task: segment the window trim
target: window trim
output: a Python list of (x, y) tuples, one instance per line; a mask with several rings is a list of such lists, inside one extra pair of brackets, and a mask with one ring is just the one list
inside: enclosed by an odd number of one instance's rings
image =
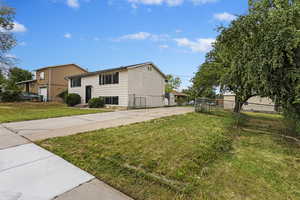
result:
[(101, 96), (104, 100), (105, 105), (119, 105), (119, 96)]
[[(45, 80), (45, 72), (39, 72), (39, 79), (41, 80)], [(43, 75), (42, 76), (42, 74), (43, 74)]]
[[(81, 83), (82, 81), (81, 77), (77, 77), (75, 78), (71, 78), (70, 81), (70, 87), (72, 88), (81, 87)], [(76, 79), (80, 80), (79, 84), (77, 85), (78, 84), (74, 84), (73, 80)]]
[(114, 72), (112, 73), (103, 73), (99, 74), (99, 85), (106, 85), (119, 84), (119, 72)]

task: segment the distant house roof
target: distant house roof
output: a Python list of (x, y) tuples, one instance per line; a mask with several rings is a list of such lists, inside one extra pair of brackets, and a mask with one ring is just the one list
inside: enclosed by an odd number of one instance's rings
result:
[(15, 83), (18, 84), (16, 85), (21, 84), (28, 83), (38, 81), (35, 79), (33, 80), (28, 80)]
[(174, 90), (175, 91), (170, 92), (173, 94), (175, 95), (173, 96), (187, 96), (187, 94), (179, 92), (178, 92)]
[(235, 94), (233, 92), (227, 91), (222, 95), (227, 96), (235, 96)]
[(57, 65), (51, 66), (47, 66), (34, 70), (36, 71), (43, 70), (49, 68), (66, 67), (64, 66), (67, 66), (72, 65), (84, 71), (85, 72), (89, 72), (85, 69), (84, 69), (78, 65), (76, 64), (71, 64), (73, 63), (69, 64)]
[(161, 72), (159, 68), (151, 62), (144, 62), (146, 63), (134, 64), (135, 65), (121, 66), (119, 67), (106, 69), (93, 72), (89, 72), (81, 74), (75, 75), (74, 75), (67, 77), (67, 78), (71, 79), (69, 78), (86, 77), (91, 76), (107, 72), (120, 71), (129, 69), (134, 68), (141, 67), (145, 65), (152, 65), (165, 79), (167, 78), (165, 74), (162, 72)]

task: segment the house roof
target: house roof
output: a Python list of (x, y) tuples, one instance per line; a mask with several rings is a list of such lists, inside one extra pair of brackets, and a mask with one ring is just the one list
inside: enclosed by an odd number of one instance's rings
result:
[(184, 93), (179, 92), (175, 91), (170, 92), (176, 96), (188, 96)]
[(56, 65), (52, 66), (47, 66), (34, 70), (37, 71), (42, 70), (50, 68), (64, 67), (67, 66), (72, 65), (86, 72), (89, 72), (85, 69), (84, 69), (78, 65), (76, 64), (71, 63), (71, 64)]
[(133, 64), (135, 65), (121, 66), (119, 67), (106, 69), (93, 72), (89, 72), (81, 74), (69, 76), (66, 78), (71, 78), (82, 77), (86, 77), (95, 75), (107, 72), (118, 71), (126, 70), (128, 69), (141, 67), (147, 65), (152, 65), (165, 79), (167, 78), (165, 74), (162, 72), (161, 72), (159, 68), (151, 62), (144, 62), (146, 63)]
[(18, 84), (16, 85), (21, 84), (28, 83), (38, 81), (35, 79), (33, 80), (28, 80), (15, 83)]
[(235, 96), (235, 94), (233, 92), (227, 91), (222, 95), (225, 96)]

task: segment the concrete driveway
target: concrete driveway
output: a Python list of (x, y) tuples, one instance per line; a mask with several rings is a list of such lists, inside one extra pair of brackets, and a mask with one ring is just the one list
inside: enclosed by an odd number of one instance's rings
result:
[(193, 108), (181, 107), (173, 107), (171, 108), (161, 108), (142, 110), (134, 110), (114, 112), (83, 115), (48, 119), (9, 123), (0, 124), (0, 200), (81, 200), (85, 199), (90, 200), (132, 200), (131, 198), (118, 191), (68, 162), (48, 151), (32, 143), (34, 141), (58, 136), (62, 136), (74, 134), (81, 132), (117, 126), (149, 120), (166, 116), (182, 114), (193, 111)]
[(183, 114), (195, 110), (191, 107), (169, 107), (167, 108), (161, 108), (147, 109), (133, 110), (112, 112), (92, 114), (72, 116), (29, 121), (18, 122), (12, 123), (6, 123), (2, 124), (2, 128), (5, 128), (29, 140), (33, 141), (60, 136), (64, 136), (78, 133), (83, 132), (112, 127), (150, 120), (157, 118), (173, 115)]

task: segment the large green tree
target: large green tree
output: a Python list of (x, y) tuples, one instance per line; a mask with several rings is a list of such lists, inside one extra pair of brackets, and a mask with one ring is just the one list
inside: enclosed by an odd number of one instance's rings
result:
[[(236, 93), (236, 104), (235, 111), (239, 112), (242, 105), (251, 97), (255, 95), (266, 96), (271, 98), (278, 104), (282, 106), (287, 117), (292, 119), (296, 123), (300, 121), (300, 106), (299, 102), (300, 94), (300, 21), (300, 0), (257, 0), (255, 1), (249, 1), (249, 14), (240, 16), (227, 27), (220, 27), (220, 34), (217, 38), (212, 51), (208, 55), (206, 61), (201, 67), (199, 71), (200, 77), (205, 77), (205, 71), (212, 71), (216, 75), (217, 81), (223, 90), (228, 90)], [(201, 68), (211, 68), (209, 70)], [(206, 85), (201, 83), (201, 87)]]
[(8, 51), (13, 48), (16, 44), (16, 40), (14, 36), (11, 31), (12, 30), (14, 26), (14, 22), (13, 21), (15, 13), (14, 9), (6, 6), (0, 6), (0, 69), (5, 70), (9, 66), (11, 66), (14, 62), (14, 58), (10, 57), (7, 56)]
[(32, 79), (33, 75), (30, 71), (16, 67), (12, 67), (14, 68), (10, 68), (9, 71), (8, 76), (8, 80), (14, 83), (21, 82), (21, 81), (30, 80)]
[(0, 70), (0, 85), (4, 83), (6, 79), (5, 78), (3, 72), (2, 74), (2, 70)]
[(181, 79), (178, 77), (174, 77), (174, 76), (169, 74), (168, 76), (167, 74), (167, 81), (168, 81), (165, 86), (165, 92), (168, 93), (172, 92), (174, 90), (178, 89), (180, 87), (181, 83)]

